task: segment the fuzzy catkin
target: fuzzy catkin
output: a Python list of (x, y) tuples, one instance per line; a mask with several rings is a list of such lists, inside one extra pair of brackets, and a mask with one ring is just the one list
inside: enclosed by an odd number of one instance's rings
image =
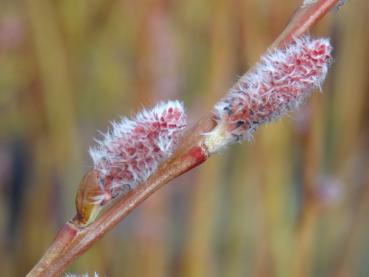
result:
[(313, 4), (317, 2), (317, 0), (304, 0), (303, 4), (304, 6)]
[(328, 39), (313, 39), (307, 35), (295, 40), (283, 49), (269, 50), (252, 70), (244, 75), (227, 94), (214, 108), (214, 117), (218, 125), (210, 132), (205, 135), (205, 145), (210, 153), (216, 152), (230, 144), (244, 140), (250, 140), (254, 131), (262, 124), (278, 119), (291, 110), (297, 108), (314, 89), (320, 88), (326, 76), (331, 58), (332, 48)]
[(94, 202), (98, 204), (102, 204), (106, 201), (117, 196), (122, 193), (135, 187), (141, 182), (147, 179), (157, 168), (160, 163), (171, 155), (177, 145), (183, 130), (186, 126), (186, 116), (183, 105), (178, 101), (167, 101), (158, 104), (150, 110), (144, 110), (139, 113), (132, 119), (124, 118), (117, 122), (112, 122), (112, 130), (104, 134), (104, 140), (98, 141), (98, 146), (90, 149), (90, 154), (93, 160), (98, 179), (98, 184), (102, 192), (95, 197)]
[[(318, 0), (304, 0), (303, 3), (303, 7), (307, 6), (312, 5), (318, 2)], [(333, 10), (336, 9), (338, 9), (345, 4), (346, 0), (338, 0), (336, 5), (334, 5)]]
[[(68, 273), (63, 276), (65, 277), (89, 277), (90, 275), (88, 273), (80, 274)], [(100, 277), (98, 276), (100, 275), (95, 272), (93, 276), (90, 277)]]

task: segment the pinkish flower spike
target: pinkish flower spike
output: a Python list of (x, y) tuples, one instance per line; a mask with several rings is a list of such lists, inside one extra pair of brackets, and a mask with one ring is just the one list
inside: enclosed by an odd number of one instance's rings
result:
[(132, 119), (124, 118), (117, 122), (113, 122), (111, 131), (103, 135), (104, 139), (98, 142), (98, 146), (89, 150), (94, 163), (94, 168), (97, 173), (98, 182), (101, 192), (94, 200), (97, 204), (103, 204), (111, 198), (113, 198), (135, 187), (141, 182), (147, 179), (157, 168), (160, 163), (171, 155), (175, 148), (186, 125), (186, 117), (183, 106), (179, 101), (169, 101), (160, 103), (150, 110), (144, 110), (139, 113)]
[(303, 5), (304, 6), (315, 4), (317, 1), (318, 0), (304, 0)]
[[(81, 275), (72, 273), (68, 273), (63, 277), (89, 277), (89, 274), (88, 273), (80, 274)], [(93, 276), (94, 277), (99, 277), (99, 275), (95, 272)]]
[(278, 119), (291, 110), (297, 108), (314, 89), (320, 88), (326, 76), (331, 58), (332, 47), (327, 39), (314, 39), (307, 36), (298, 39), (283, 49), (270, 50), (253, 69), (242, 77), (229, 92), (214, 108), (215, 119), (218, 124), (211, 132), (207, 133), (204, 143), (210, 153), (213, 153), (232, 143), (246, 139), (250, 140), (254, 131), (262, 124)]

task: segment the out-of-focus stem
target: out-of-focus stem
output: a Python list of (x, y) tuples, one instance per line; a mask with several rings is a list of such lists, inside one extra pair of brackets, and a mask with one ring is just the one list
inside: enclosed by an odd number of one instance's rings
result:
[[(188, 171), (197, 166), (206, 160), (208, 156), (202, 145), (203, 138), (202, 134), (212, 130), (215, 126), (212, 113), (210, 113), (199, 121), (192, 129), (188, 131), (188, 135), (184, 139), (182, 145), (174, 156), (160, 166), (158, 170), (145, 182), (139, 185), (137, 189), (129, 193), (110, 207), (88, 227), (78, 230), (76, 234), (62, 251), (57, 247), (53, 247), (58, 244), (58, 237), (40, 261), (27, 276), (55, 276), (59, 274), (71, 263), (78, 257), (87, 250), (99, 239), (116, 225), (136, 207), (154, 192), (174, 178)], [(333, 7), (337, 4), (339, 0), (320, 0), (312, 4), (301, 6), (292, 17), (284, 30), (271, 46), (274, 47), (280, 47), (291, 41), (294, 37), (298, 37), (310, 29), (316, 23)]]
[[(317, 187), (316, 180), (319, 156), (319, 129), (314, 128), (319, 120), (318, 108), (320, 104), (316, 101), (311, 104), (311, 110), (308, 111), (309, 117), (306, 123), (306, 128), (302, 132), (300, 139), (302, 143), (302, 161), (303, 166), (302, 173), (302, 206), (298, 216), (298, 220), (296, 228), (296, 242), (294, 260), (295, 262), (292, 276), (308, 276), (311, 271), (311, 266), (313, 255), (313, 241), (317, 221), (319, 216), (319, 205), (317, 197)], [(316, 100), (320, 99), (312, 99)]]

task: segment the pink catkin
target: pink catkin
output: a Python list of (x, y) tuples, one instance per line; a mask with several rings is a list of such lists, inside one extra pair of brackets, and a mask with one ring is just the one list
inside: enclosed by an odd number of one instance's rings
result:
[(186, 125), (186, 117), (183, 106), (179, 101), (169, 101), (160, 103), (150, 110), (144, 110), (139, 113), (132, 119), (123, 118), (118, 122), (112, 122), (112, 130), (104, 135), (104, 139), (98, 142), (98, 147), (90, 149), (90, 154), (94, 163), (94, 168), (97, 172), (99, 185), (102, 193), (93, 199), (98, 204), (103, 204), (108, 200), (117, 196), (135, 187), (141, 182), (147, 179), (157, 168), (160, 163), (171, 155), (178, 143), (180, 139), (182, 132)]
[(314, 39), (307, 36), (297, 39), (284, 49), (270, 50), (250, 72), (244, 75), (221, 101), (214, 108), (215, 119), (218, 124), (214, 130), (206, 135), (205, 144), (210, 152), (215, 152), (232, 143), (246, 139), (250, 140), (254, 131), (262, 124), (278, 119), (289, 111), (298, 107), (303, 101), (315, 88), (320, 88), (326, 76), (331, 58), (332, 47), (327, 39)]

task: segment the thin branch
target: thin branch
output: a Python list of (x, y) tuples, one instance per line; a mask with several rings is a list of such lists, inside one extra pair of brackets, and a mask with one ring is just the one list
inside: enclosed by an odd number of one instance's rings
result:
[[(98, 218), (87, 227), (83, 227), (79, 224), (78, 217), (76, 217), (64, 225), (54, 241), (44, 255), (27, 276), (57, 276), (63, 272), (72, 262), (86, 251), (98, 240), (103, 236), (123, 219), (136, 207), (158, 189), (176, 177), (190, 170), (205, 161), (209, 156), (208, 152), (203, 143), (203, 134), (212, 130), (217, 125), (213, 117), (213, 113), (209, 113), (191, 128), (183, 140), (183, 143), (172, 157), (162, 164), (153, 175), (135, 189), (125, 195), (115, 203), (108, 207), (103, 212)], [(275, 41), (271, 47), (281, 47), (288, 43), (294, 38), (300, 36), (306, 32), (314, 25), (331, 9), (340, 2), (338, 0), (319, 0), (302, 6), (296, 11), (283, 31)]]

